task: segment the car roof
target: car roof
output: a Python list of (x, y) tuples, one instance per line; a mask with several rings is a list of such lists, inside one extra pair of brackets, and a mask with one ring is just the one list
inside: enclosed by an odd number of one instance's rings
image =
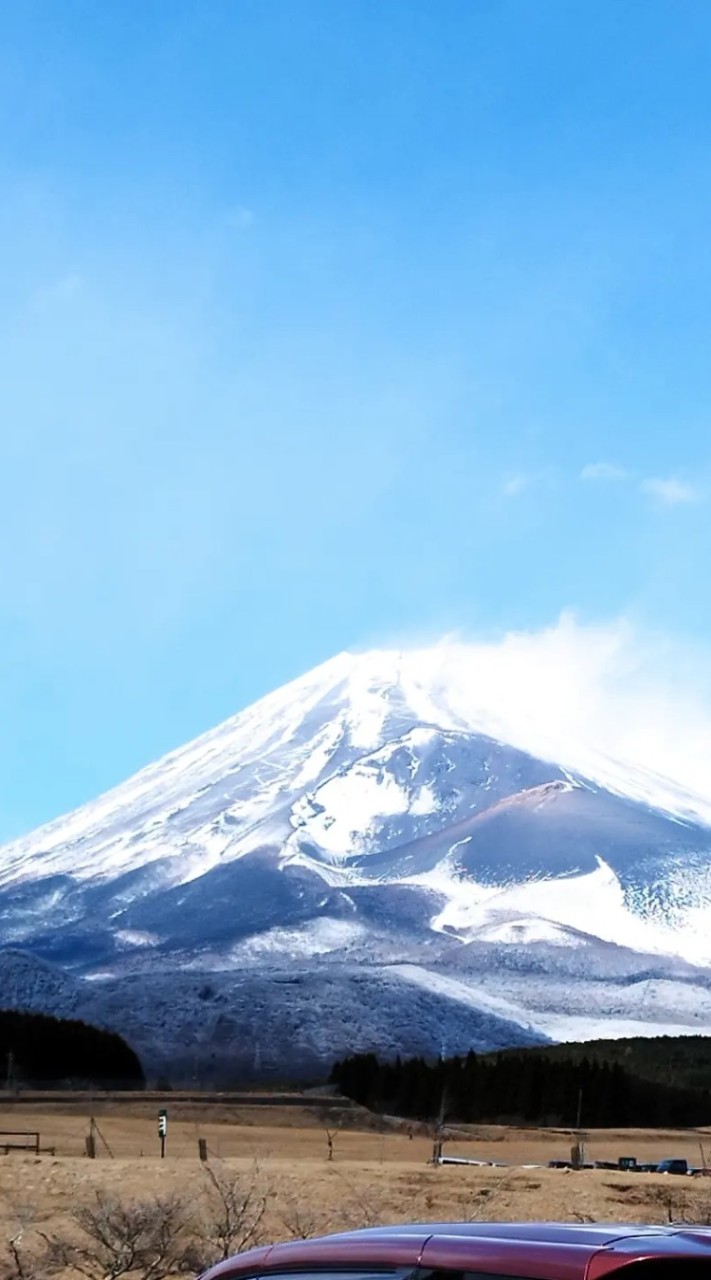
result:
[(402, 1224), (354, 1230), (320, 1238), (334, 1240), (379, 1239), (388, 1240), (401, 1235), (426, 1234), (429, 1238), (438, 1236), (522, 1240), (534, 1240), (542, 1242), (563, 1243), (569, 1240), (579, 1243), (590, 1243), (599, 1246), (603, 1240), (607, 1243), (632, 1235), (646, 1235), (655, 1236), (673, 1234), (679, 1229), (669, 1225), (629, 1224), (610, 1224), (600, 1223), (584, 1224), (553, 1222), (453, 1222)]
[(477, 1271), (547, 1280), (552, 1275), (577, 1280), (592, 1274), (590, 1260), (595, 1259), (595, 1275), (604, 1276), (630, 1262), (647, 1258), (701, 1258), (711, 1261), (711, 1230), (641, 1224), (577, 1224), (550, 1222), (489, 1223), (420, 1223), (355, 1230), (307, 1240), (295, 1240), (249, 1251), (219, 1264), (206, 1274), (205, 1280), (229, 1280), (246, 1274), (326, 1270), (354, 1272), (422, 1268)]

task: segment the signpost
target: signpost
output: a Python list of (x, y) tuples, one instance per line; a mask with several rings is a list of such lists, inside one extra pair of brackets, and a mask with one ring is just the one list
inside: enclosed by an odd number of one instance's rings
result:
[(167, 1109), (160, 1109), (158, 1117), (158, 1131), (160, 1142), (160, 1151), (161, 1159), (165, 1158), (165, 1149), (167, 1133)]

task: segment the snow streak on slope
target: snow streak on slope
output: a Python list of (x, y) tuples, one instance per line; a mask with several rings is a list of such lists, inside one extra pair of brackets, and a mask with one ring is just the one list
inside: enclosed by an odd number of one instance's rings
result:
[[(314, 707), (330, 694), (339, 702), (354, 661), (345, 653), (186, 745), (174, 751), (103, 796), (0, 850), (0, 877), (5, 880), (42, 869), (43, 874), (68, 873), (76, 877), (114, 875), (148, 862), (186, 852), (180, 870), (188, 873), (195, 853), (199, 875), (216, 863), (238, 834), (243, 835), (278, 813), (281, 792), (290, 797), (292, 781), (305, 786), (318, 777), (319, 763), (327, 764), (344, 725), (327, 719), (315, 743), (308, 738), (299, 746), (299, 729)], [(184, 847), (182, 814), (192, 820), (186, 833), (195, 852)], [(288, 761), (280, 765), (279, 758), (282, 749), (288, 749)], [(224, 816), (235, 820), (225, 825)]]

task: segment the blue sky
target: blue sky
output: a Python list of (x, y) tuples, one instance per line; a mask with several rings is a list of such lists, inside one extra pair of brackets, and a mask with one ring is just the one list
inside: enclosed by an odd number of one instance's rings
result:
[(589, 624), (621, 616), (703, 648), (711, 630), (707, 566), (711, 553), (711, 237), (711, 7), (693, 0), (539, 0), (151, 0), (123, 5), (25, 0), (0, 15), (0, 768), (0, 838), (12, 836), (77, 804), (341, 648), (432, 637), (449, 630), (491, 638), (511, 629), (543, 629), (567, 608)]

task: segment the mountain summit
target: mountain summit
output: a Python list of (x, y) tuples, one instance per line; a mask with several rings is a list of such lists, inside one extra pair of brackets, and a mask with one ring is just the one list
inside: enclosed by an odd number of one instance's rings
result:
[[(130, 1012), (118, 995), (119, 987), (185, 986), (210, 972), (210, 990), (226, 991), (259, 981), (267, 1005), (287, 979), (309, 995), (326, 988), (331, 1006), (365, 1009), (360, 1043), (379, 1048), (366, 1010), (416, 997), (429, 1003), (420, 1050), (439, 1052), (454, 1010), (468, 1010), (469, 1026), (457, 1042), (478, 1040), (471, 1016), (490, 1018), (482, 1043), (581, 1034), (584, 1008), (590, 1026), (630, 1029), (634, 1006), (622, 997), (609, 1002), (611, 981), (624, 991), (638, 972), (646, 974), (645, 1017), (650, 1029), (711, 1025), (697, 992), (711, 975), (711, 816), (706, 802), (667, 780), (620, 763), (584, 744), (561, 741), (487, 686), (464, 645), (339, 656), (142, 771), (96, 801), (0, 849), (0, 916), (4, 944), (73, 971), (72, 1008), (90, 997), (104, 1020), (131, 1034)], [(324, 1060), (330, 1053), (318, 1037), (304, 1049), (304, 1062)], [(370, 986), (368, 1000), (352, 997), (355, 976)], [(588, 994), (578, 1016), (571, 989)], [(590, 983), (603, 984), (591, 1005)]]

